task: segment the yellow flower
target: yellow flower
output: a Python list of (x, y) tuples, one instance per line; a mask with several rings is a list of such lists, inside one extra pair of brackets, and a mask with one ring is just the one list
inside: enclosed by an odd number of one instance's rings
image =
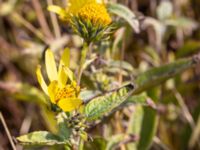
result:
[(106, 9), (105, 4), (103, 4), (102, 0), (69, 0), (68, 5), (66, 9), (61, 8), (58, 6), (52, 5), (48, 7), (49, 10), (54, 12), (58, 14), (61, 18), (65, 20), (69, 20), (73, 17), (79, 17), (86, 22), (90, 21), (94, 26), (100, 26), (98, 25), (105, 26), (109, 25), (112, 21)]
[(105, 26), (110, 24), (111, 23), (111, 19), (104, 5), (102, 4), (91, 3), (89, 4), (84, 6), (78, 11), (78, 15), (81, 19), (86, 20), (90, 20), (92, 24), (98, 26), (98, 25)]
[(52, 103), (55, 104), (60, 107), (63, 111), (68, 112), (70, 112), (80, 107), (82, 103), (82, 101), (79, 97), (80, 92), (80, 88), (76, 83), (76, 82), (73, 78), (74, 76), (72, 71), (68, 68), (69, 66), (69, 49), (65, 49), (62, 56), (59, 64), (58, 71), (56, 65), (53, 53), (52, 51), (48, 49), (45, 54), (45, 62), (47, 75), (48, 77), (50, 82), (48, 86), (47, 85), (42, 75), (40, 66), (37, 67), (36, 73), (38, 81), (41, 86), (41, 87), (45, 93), (49, 96)]

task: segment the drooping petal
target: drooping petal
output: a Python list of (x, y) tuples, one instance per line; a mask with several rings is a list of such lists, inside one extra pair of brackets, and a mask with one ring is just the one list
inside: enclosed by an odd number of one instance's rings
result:
[(74, 75), (72, 71), (67, 67), (63, 66), (65, 67), (63, 67), (65, 74), (67, 74), (67, 75), (72, 82), (74, 79)]
[(58, 86), (58, 82), (57, 81), (53, 81), (53, 83), (52, 81), (48, 87), (48, 92), (50, 99), (53, 104), (56, 104), (56, 94), (59, 88)]
[(58, 75), (58, 80), (60, 84), (64, 86), (66, 84), (68, 77), (64, 70), (63, 66), (69, 67), (70, 61), (70, 50), (67, 48), (66, 48), (63, 53), (60, 61)]
[(82, 103), (82, 100), (78, 98), (64, 98), (66, 99), (61, 99), (58, 103), (57, 105), (64, 111), (67, 112), (69, 112), (79, 108)]
[(47, 74), (50, 81), (58, 80), (58, 75), (55, 61), (53, 53), (50, 49), (48, 49), (45, 54), (45, 62)]
[(50, 5), (49, 7), (48, 5), (48, 10), (57, 14), (63, 19), (69, 18), (67, 17), (69, 16), (66, 10), (65, 9), (55, 5)]
[(39, 65), (36, 70), (36, 73), (37, 79), (40, 85), (44, 92), (48, 95), (48, 89), (45, 81), (42, 75), (41, 71), (41, 67)]

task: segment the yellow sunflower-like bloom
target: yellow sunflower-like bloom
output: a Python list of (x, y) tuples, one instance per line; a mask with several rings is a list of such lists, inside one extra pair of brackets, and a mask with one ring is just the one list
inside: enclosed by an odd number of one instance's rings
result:
[(47, 85), (42, 75), (40, 66), (37, 67), (36, 73), (38, 81), (41, 86), (41, 87), (45, 93), (49, 96), (52, 103), (55, 104), (60, 107), (63, 111), (68, 112), (70, 112), (80, 107), (82, 103), (82, 101), (79, 97), (80, 92), (80, 88), (76, 83), (76, 81), (72, 78), (74, 77), (73, 73), (69, 68), (69, 49), (65, 49), (62, 56), (59, 64), (58, 71), (56, 65), (53, 53), (52, 51), (48, 49), (45, 54), (45, 60), (47, 76), (48, 76), (50, 82), (48, 86)]
[(58, 6), (52, 5), (48, 7), (49, 10), (56, 13), (64, 20), (70, 20), (70, 18), (75, 17), (79, 17), (86, 22), (90, 21), (94, 26), (105, 26), (109, 25), (112, 21), (110, 16), (109, 15), (105, 6), (105, 4), (103, 4), (102, 0), (69, 0), (68, 5), (66, 9), (61, 8)]

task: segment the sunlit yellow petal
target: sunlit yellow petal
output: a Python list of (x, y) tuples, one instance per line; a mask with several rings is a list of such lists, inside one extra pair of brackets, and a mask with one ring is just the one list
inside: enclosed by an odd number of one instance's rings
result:
[(60, 64), (62, 65), (63, 64), (68, 67), (69, 67), (70, 63), (70, 52), (69, 48), (65, 48), (61, 58)]
[(62, 8), (58, 6), (54, 5), (50, 5), (49, 7), (48, 5), (48, 10), (57, 14), (62, 18), (67, 18), (68, 16), (68, 15), (65, 9)]
[(64, 66), (61, 66), (61, 69), (59, 69), (58, 80), (60, 86), (64, 87), (66, 84), (68, 79), (68, 75), (65, 73)]
[(42, 75), (41, 71), (41, 67), (39, 65), (36, 70), (36, 73), (37, 79), (40, 85), (44, 92), (48, 95), (48, 91), (47, 86)]
[(66, 84), (68, 77), (64, 70), (63, 66), (69, 67), (70, 61), (70, 50), (67, 48), (66, 47), (62, 55), (59, 66), (58, 76), (58, 80), (60, 84), (64, 86)]
[(53, 104), (56, 104), (56, 94), (59, 88), (58, 86), (58, 82), (57, 81), (53, 81), (53, 83), (52, 81), (48, 87), (48, 92), (50, 99)]
[(74, 75), (72, 71), (67, 67), (64, 66), (63, 68), (65, 72), (66, 75), (67, 73), (67, 75), (72, 82), (74, 79)]
[(82, 103), (82, 100), (77, 98), (64, 98), (66, 99), (61, 99), (58, 103), (58, 105), (63, 111), (68, 112), (72, 111), (79, 108)]
[(58, 75), (55, 61), (53, 53), (50, 49), (48, 49), (45, 54), (45, 61), (47, 74), (50, 81), (58, 80)]

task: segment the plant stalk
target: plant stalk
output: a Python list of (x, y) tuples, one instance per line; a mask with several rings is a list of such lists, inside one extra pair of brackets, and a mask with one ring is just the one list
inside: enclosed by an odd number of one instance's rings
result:
[(88, 51), (89, 51), (90, 47), (87, 43), (84, 43), (83, 48), (81, 52), (81, 56), (80, 65), (78, 71), (78, 76), (77, 81), (78, 85), (80, 85), (80, 81), (82, 76), (84, 63), (85, 63)]

